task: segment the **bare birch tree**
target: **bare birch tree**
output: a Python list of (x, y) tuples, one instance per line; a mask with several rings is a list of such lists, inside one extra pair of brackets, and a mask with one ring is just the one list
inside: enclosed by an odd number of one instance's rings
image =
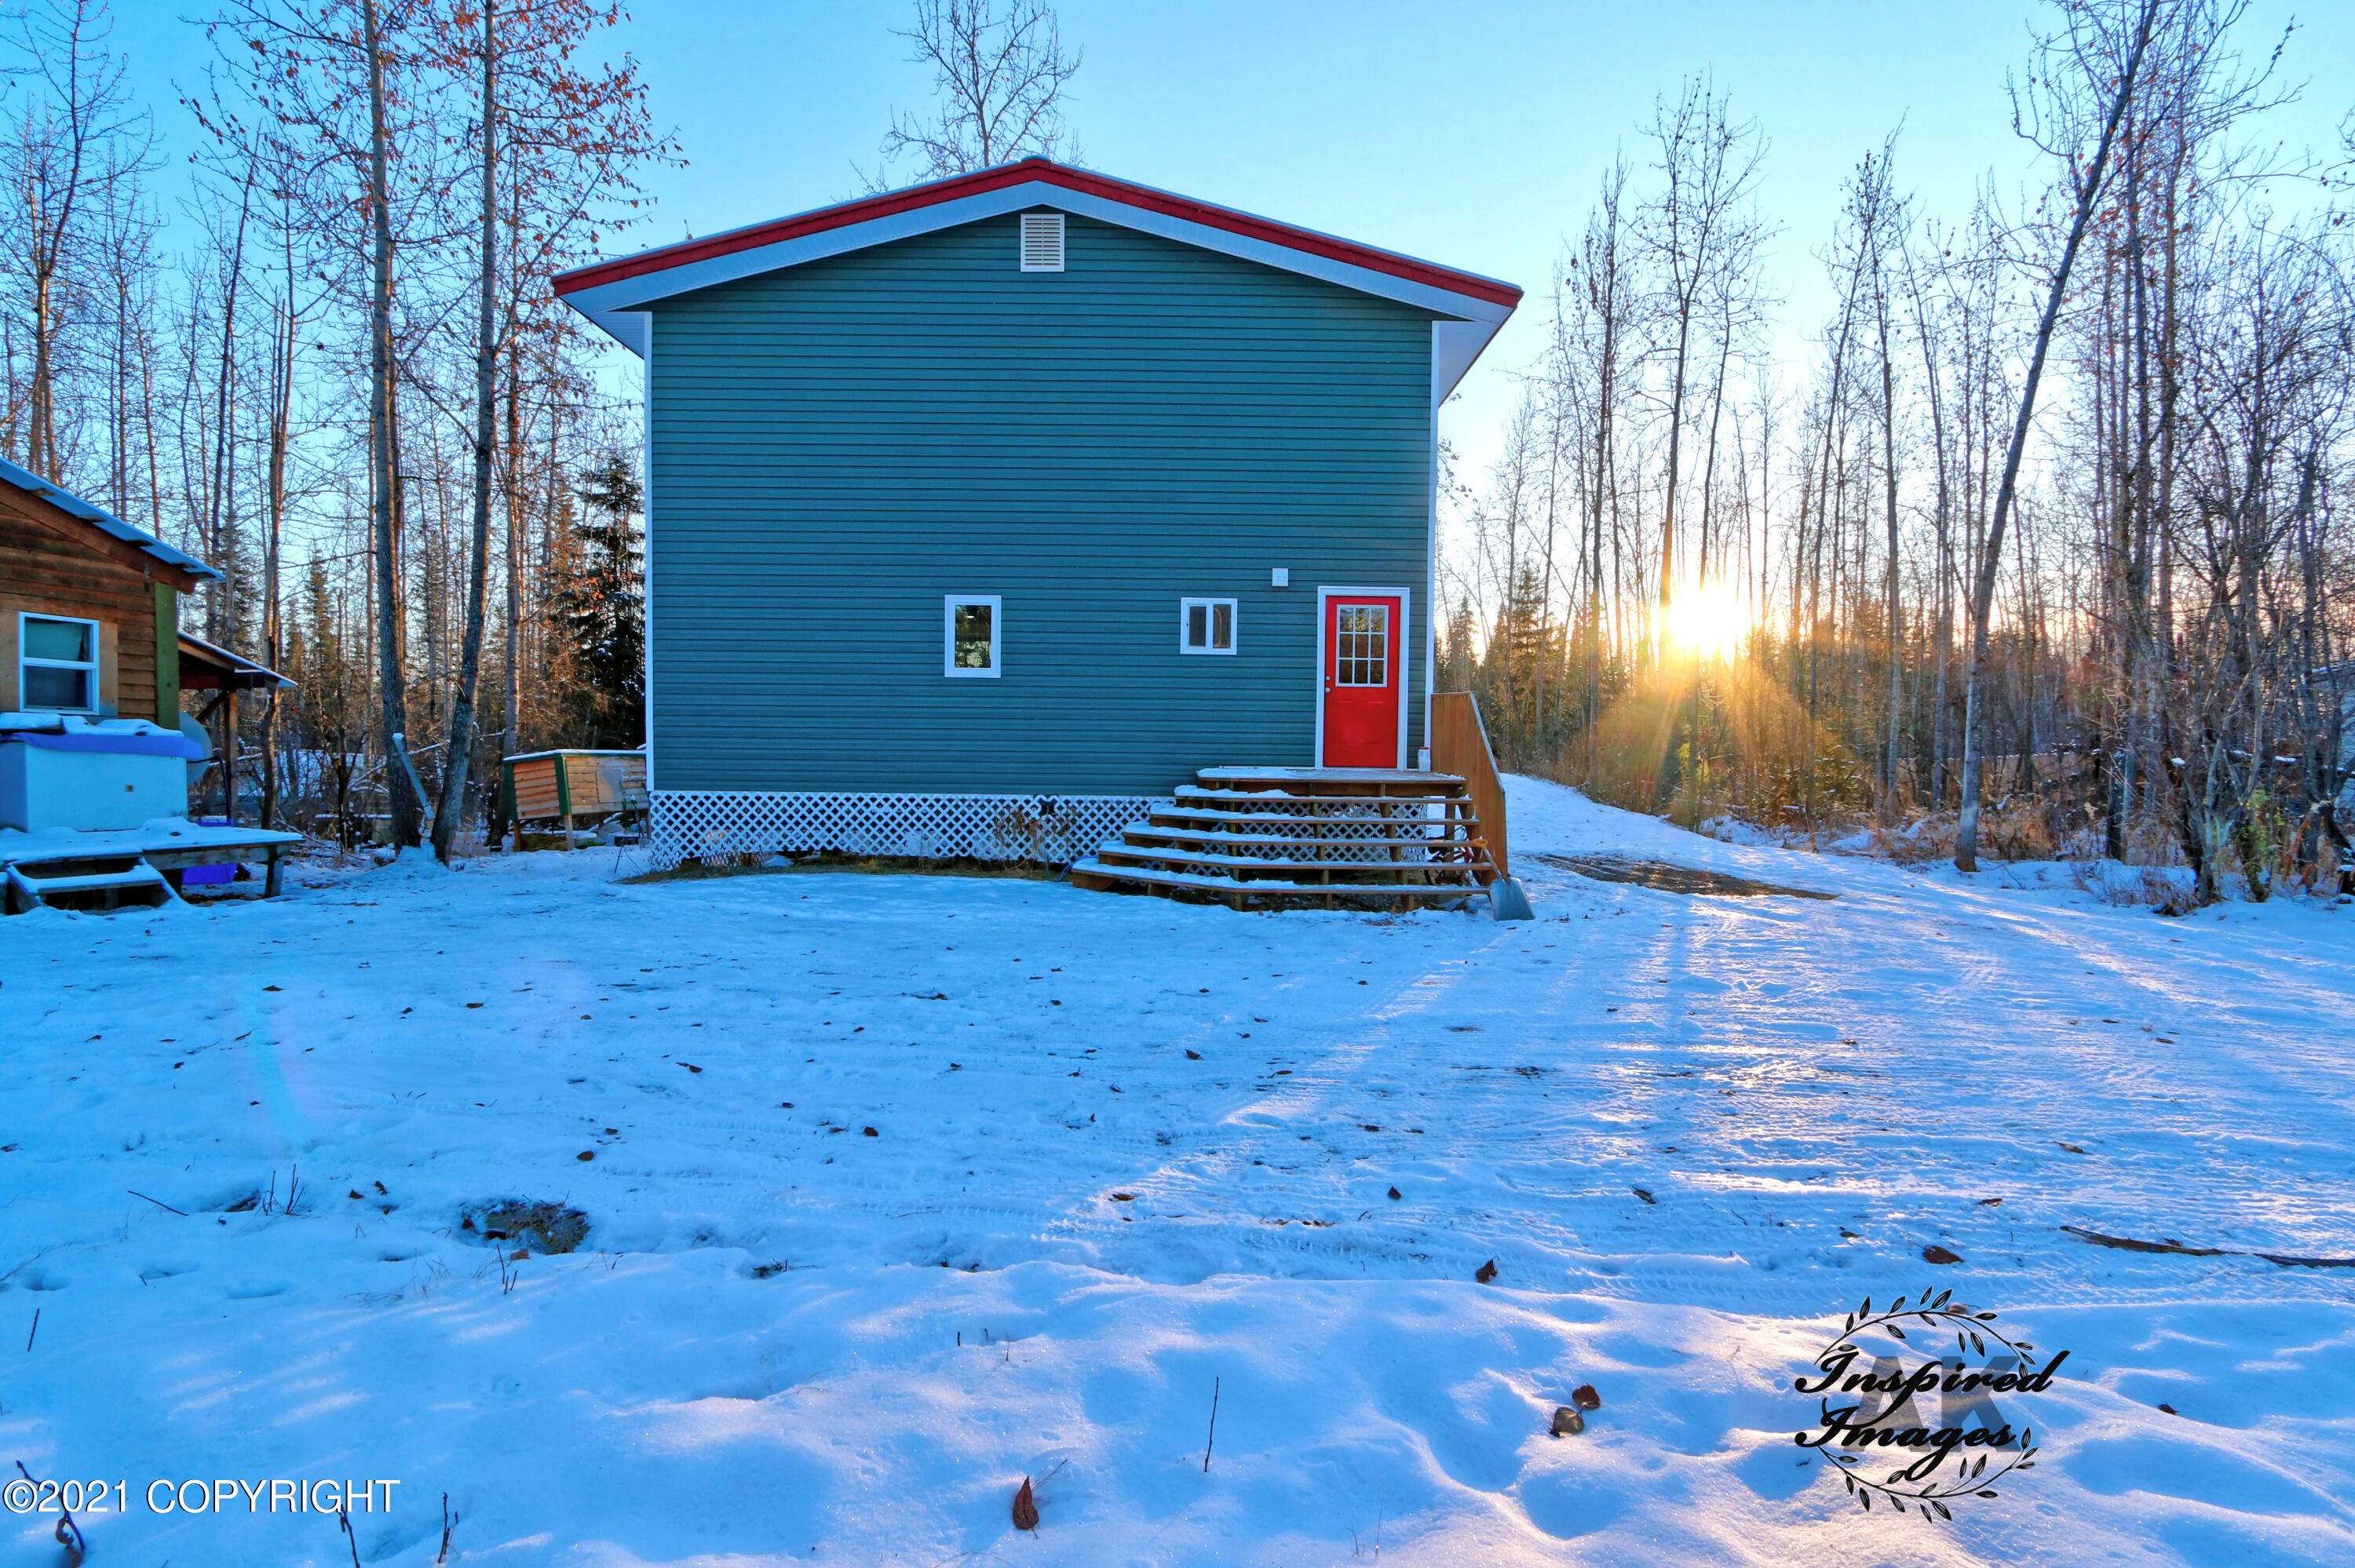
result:
[(895, 112), (881, 148), (885, 169), (910, 161), (922, 178), (940, 178), (1038, 154), (1071, 162), (1078, 154), (1064, 115), (1066, 88), (1082, 66), (1082, 51), (1064, 52), (1055, 11), (1040, 0), (918, 0), (914, 28), (901, 35), (915, 47), (911, 60), (931, 68), (937, 101), (927, 113)]
[(2117, 34), (2105, 33), (2092, 17), (2073, 12), (2063, 31), (2044, 41), (2041, 97), (2033, 86), (2018, 96), (2023, 130), (2061, 162), (2070, 214), (2036, 332), (1970, 603), (1972, 628), (1966, 677), (1960, 810), (1955, 863), (1964, 872), (1977, 871), (1988, 635), (2005, 535), (2016, 500), (2020, 465), (2034, 417), (2038, 389), (2080, 248), (2111, 166), (2113, 149), (2160, 9), (2161, 0), (2134, 0)]
[(23, 297), (18, 307), (30, 354), (22, 421), (24, 466), (56, 483), (68, 478), (59, 442), (60, 342), (80, 270), (89, 268), (95, 286), (99, 247), (108, 212), (151, 161), (155, 140), (151, 119), (132, 103), (123, 58), (109, 51), (112, 18), (100, 0), (39, 0), (17, 13), (11, 39), (11, 114), (0, 141), (0, 171), (10, 190), (9, 258)]
[(1728, 99), (1706, 78), (1689, 79), (1674, 104), (1658, 100), (1647, 134), (1655, 145), (1658, 187), (1640, 209), (1636, 232), (1649, 256), (1654, 293), (1647, 303), (1668, 366), (1665, 397), (1666, 453), (1659, 546), (1658, 603), (1664, 617), (1674, 588), (1682, 457), (1692, 355), (1701, 305), (1714, 295), (1735, 298), (1755, 264), (1768, 233), (1752, 202), (1767, 147), (1764, 132), (1755, 121), (1734, 122)]

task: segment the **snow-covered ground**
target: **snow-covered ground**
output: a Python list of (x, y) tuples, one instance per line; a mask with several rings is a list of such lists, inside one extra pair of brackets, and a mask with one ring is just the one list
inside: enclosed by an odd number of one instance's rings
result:
[[(1235, 914), (1020, 880), (805, 873), (624, 885), (613, 851), (323, 876), (275, 904), (0, 921), (0, 1472), (128, 1483), (129, 1514), (82, 1519), (97, 1564), (336, 1564), (353, 1559), (332, 1515), (151, 1513), (146, 1484), (190, 1478), (395, 1479), (392, 1510), (355, 1516), (362, 1563), (432, 1563), (449, 1495), (453, 1562), (528, 1564), (1018, 1563), (2347, 1563), (2355, 1552), (2355, 1271), (2092, 1246), (2061, 1227), (2249, 1252), (2355, 1255), (2355, 909), (2295, 900), (2169, 920), (1996, 869), (1976, 880), (1710, 841), (1516, 780), (1514, 846), (1540, 918)], [(2069, 1361), (2033, 1399), (2041, 1462), (1945, 1524), (1861, 1511), (1793, 1436), (1816, 1413), (1791, 1387), (1850, 1307), (1946, 1287)], [(1694, 897), (1584, 879), (1534, 857), (1600, 850), (1836, 892), (1837, 900)], [(584, 1249), (503, 1266), (460, 1223), (467, 1205), (508, 1196), (566, 1202), (590, 1217)], [(0, 1519), (8, 1561), (53, 1561), (47, 1517)], [(1584, 1436), (1550, 1438), (1547, 1419), (1584, 1382), (1604, 1398)], [(1038, 1477), (1039, 1532), (1015, 1532), (1008, 1504), (1023, 1476)]]

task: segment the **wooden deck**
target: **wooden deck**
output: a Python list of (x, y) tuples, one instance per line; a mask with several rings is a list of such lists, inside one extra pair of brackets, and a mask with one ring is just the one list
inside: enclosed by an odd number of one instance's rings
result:
[(179, 873), (197, 865), (262, 863), (261, 896), (274, 896), (282, 889), (282, 854), (302, 842), (300, 834), (250, 827), (218, 826), (160, 819), (140, 828), (90, 831), (50, 829), (32, 832), (0, 829), (0, 913), (14, 913), (37, 906), (105, 910), (126, 904), (153, 905), (178, 890)]
[(1269, 790), (1327, 793), (1361, 789), (1377, 794), (1424, 794), (1438, 787), (1465, 784), (1465, 779), (1453, 774), (1416, 769), (1383, 768), (1324, 768), (1221, 767), (1199, 769), (1197, 776), (1204, 784)]

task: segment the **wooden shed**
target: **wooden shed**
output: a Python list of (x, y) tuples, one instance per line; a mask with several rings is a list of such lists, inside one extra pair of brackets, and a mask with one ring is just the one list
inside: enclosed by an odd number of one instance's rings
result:
[(643, 750), (558, 749), (503, 758), (503, 787), (507, 794), (516, 849), (523, 849), (527, 823), (562, 835), (564, 848), (571, 845), (573, 832), (579, 826), (643, 820), (647, 805), (645, 755)]

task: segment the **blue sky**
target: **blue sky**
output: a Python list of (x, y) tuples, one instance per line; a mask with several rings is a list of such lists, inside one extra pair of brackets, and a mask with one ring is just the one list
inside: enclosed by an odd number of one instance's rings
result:
[[(1769, 262), (1796, 344), (1828, 303), (1812, 252), (1829, 230), (1842, 175), (1902, 120), (1899, 176), (1932, 214), (1960, 215), (1978, 177), (2015, 189), (2033, 161), (2009, 131), (2004, 74), (2023, 58), (2030, 5), (1821, 3), (1412, 4), (1371, 0), (1343, 5), (1266, 0), (1151, 5), (1127, 0), (1068, 0), (1059, 7), (1066, 42), (1086, 50), (1070, 107), (1087, 162), (1107, 172), (1508, 279), (1533, 296), (1467, 381), (1445, 428), (1475, 468), (1487, 461), (1540, 335), (1540, 294), (1565, 236), (1580, 229), (1599, 175), (1620, 143), (1640, 162), (1639, 123), (1687, 72), (1708, 69), (1773, 141), (1761, 198), (1785, 230)], [(637, 236), (645, 244), (729, 228), (858, 194), (892, 108), (923, 104), (929, 79), (891, 29), (909, 26), (911, 3), (815, 5), (741, 0), (639, 0), (622, 37), (643, 60), (655, 117), (678, 130), (690, 166), (658, 175), (656, 217)], [(2280, 134), (2326, 144), (2355, 96), (2355, 5), (2338, 0), (2297, 13), (2277, 0), (2254, 0), (2242, 46), (2260, 51), (2295, 14), (2300, 24), (2285, 70), (2309, 82), (2307, 101), (2281, 117)], [(127, 0), (117, 34), (167, 131), (180, 131), (169, 80), (187, 75), (204, 48), (179, 0)]]

